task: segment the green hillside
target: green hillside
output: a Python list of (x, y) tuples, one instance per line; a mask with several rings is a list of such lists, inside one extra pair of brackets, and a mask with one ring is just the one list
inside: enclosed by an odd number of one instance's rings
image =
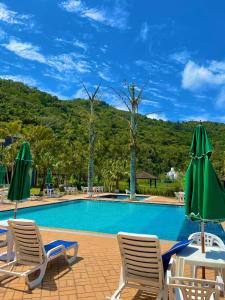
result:
[[(1, 139), (8, 135), (15, 135), (20, 139), (27, 139), (31, 144), (33, 150), (34, 162), (39, 172), (44, 172), (45, 166), (50, 165), (56, 172), (61, 173), (73, 174), (77, 181), (85, 182), (87, 171), (88, 129), (89, 105), (88, 100), (78, 99), (64, 101), (36, 89), (27, 87), (23, 84), (7, 80), (0, 80), (0, 103)], [(175, 123), (149, 119), (140, 115), (138, 122), (139, 133), (138, 138), (138, 158), (137, 165), (139, 170), (145, 170), (157, 175), (167, 171), (172, 167), (184, 171), (189, 160), (189, 148), (193, 129), (196, 124), (192, 122)], [(99, 101), (96, 106), (97, 138), (95, 161), (96, 161), (96, 180), (101, 180), (104, 176), (104, 171), (106, 167), (110, 168), (113, 162), (119, 160), (129, 163), (129, 113), (115, 109), (107, 104)], [(204, 122), (214, 147), (213, 162), (219, 174), (223, 174), (223, 169), (225, 145), (225, 124)], [(8, 124), (18, 120), (22, 121), (22, 127), (10, 129)], [(11, 158), (6, 161), (8, 165), (15, 152), (12, 148)], [(40, 160), (43, 165), (43, 170), (40, 164)]]

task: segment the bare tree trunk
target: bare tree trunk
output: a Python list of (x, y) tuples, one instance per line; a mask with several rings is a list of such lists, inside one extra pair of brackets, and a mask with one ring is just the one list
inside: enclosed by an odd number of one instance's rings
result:
[(94, 158), (95, 140), (95, 130), (94, 113), (94, 109), (93, 105), (94, 105), (93, 101), (90, 101), (91, 109), (91, 113), (89, 127), (89, 154), (88, 173), (88, 196), (91, 197), (92, 197), (93, 193), (93, 188), (94, 170)]
[(136, 149), (135, 145), (131, 145), (131, 151), (130, 156), (131, 154), (130, 161), (130, 199), (134, 199), (135, 198), (136, 188)]
[(126, 85), (128, 89), (128, 94), (125, 92), (117, 92), (116, 90), (116, 93), (120, 98), (126, 106), (128, 110), (130, 113), (130, 199), (131, 199), (135, 198), (136, 186), (136, 156), (137, 134), (137, 119), (138, 107), (140, 103), (142, 95), (143, 89), (140, 89), (138, 93), (136, 93), (135, 85), (133, 84), (126, 84)]
[(85, 85), (83, 83), (83, 86), (88, 97), (90, 104), (90, 111), (89, 130), (89, 153), (88, 172), (88, 196), (91, 197), (92, 197), (93, 193), (93, 189), (94, 171), (94, 159), (95, 141), (96, 137), (95, 126), (95, 119), (94, 106), (96, 98), (95, 98), (99, 90), (100, 86), (98, 85), (93, 94), (90, 94), (87, 89)]
[(135, 94), (134, 85), (131, 85), (130, 87), (131, 101), (131, 112), (130, 131), (131, 144), (130, 147), (130, 199), (134, 199), (135, 198), (136, 188), (136, 133), (137, 135), (136, 120), (137, 103), (135, 100)]

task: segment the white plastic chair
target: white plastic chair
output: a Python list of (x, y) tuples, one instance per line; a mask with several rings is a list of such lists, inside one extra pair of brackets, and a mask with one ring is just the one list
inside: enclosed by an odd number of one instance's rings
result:
[(222, 283), (218, 277), (216, 281), (196, 279), (191, 278), (177, 277), (170, 277), (169, 280), (168, 288), (169, 292), (169, 300), (186, 300), (190, 299), (197, 300), (219, 300), (220, 291), (220, 287)]
[[(212, 247), (218, 247), (222, 249), (225, 249), (225, 246), (222, 240), (217, 236), (213, 234), (206, 232), (204, 233), (205, 245), (205, 246)], [(189, 240), (193, 240), (192, 244), (196, 244), (195, 245), (201, 246), (201, 232), (196, 232), (192, 234), (188, 237)]]
[[(14, 241), (15, 251), (15, 259), (11, 262), (0, 266), (0, 273), (9, 276), (21, 277), (25, 278), (27, 286), (32, 289), (41, 283), (45, 273), (48, 262), (54, 259), (59, 256), (64, 255), (66, 261), (70, 264), (76, 260), (78, 248), (78, 242), (73, 242), (61, 240), (52, 241), (46, 245), (43, 244), (39, 230), (39, 229), (34, 221), (21, 219), (12, 219), (8, 221), (10, 231), (12, 235)], [(29, 267), (26, 271), (14, 271), (14, 268), (18, 265), (24, 265)], [(38, 276), (34, 279), (30, 279), (29, 275), (30, 275), (39, 270)], [(71, 248), (74, 252), (72, 257), (67, 257), (67, 250), (70, 250)], [(4, 276), (1, 278), (0, 276), (0, 281), (6, 277)]]
[(125, 190), (126, 194), (130, 194), (130, 190), (126, 189)]
[[(223, 251), (225, 250), (225, 246), (223, 241), (217, 236), (213, 234), (206, 232), (204, 232), (205, 246), (212, 247), (217, 247), (223, 250)], [(190, 240), (192, 239), (194, 241), (190, 244), (194, 245), (201, 246), (201, 232), (196, 232), (192, 234), (187, 238)], [(198, 266), (192, 266), (191, 268), (191, 272), (194, 278), (195, 276), (196, 278), (196, 273)], [(225, 280), (225, 269), (222, 269), (220, 270), (223, 277), (223, 280)], [(216, 273), (217, 275), (217, 272)]]
[(125, 287), (129, 287), (134, 288), (145, 291), (154, 292), (157, 296), (157, 300), (162, 299), (162, 298), (167, 299), (167, 289), (165, 285), (165, 281), (164, 274), (163, 265), (161, 256), (160, 245), (158, 237), (153, 235), (134, 234), (121, 232), (117, 235), (122, 261), (122, 267), (120, 276), (119, 287), (109, 299), (112, 300), (120, 299), (120, 295), (122, 291)]
[(220, 292), (224, 290), (224, 283), (221, 276), (216, 276), (216, 281), (191, 278), (181, 277), (174, 277), (176, 266), (174, 259), (170, 264), (166, 274), (166, 282), (169, 293), (169, 300), (219, 300)]

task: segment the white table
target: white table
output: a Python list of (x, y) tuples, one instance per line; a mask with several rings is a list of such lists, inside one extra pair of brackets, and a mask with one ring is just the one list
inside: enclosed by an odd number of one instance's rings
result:
[(0, 253), (0, 260), (6, 260), (8, 262), (13, 259), (14, 259), (13, 244), (13, 238), (11, 233), (8, 227), (8, 220), (2, 220), (4, 221), (0, 221), (0, 228), (6, 229), (8, 230), (7, 235), (7, 252), (3, 253)]
[[(176, 265), (176, 276), (180, 277), (183, 276), (184, 270), (184, 265), (187, 264), (191, 266), (191, 267), (195, 266), (208, 267), (208, 268), (221, 269), (223, 270), (223, 278), (225, 278), (225, 249), (221, 251), (221, 248), (213, 247), (205, 247), (206, 252), (204, 253), (201, 252), (201, 247), (193, 245), (189, 245), (191, 246), (188, 246), (177, 254)], [(193, 276), (195, 274), (192, 274), (192, 278)]]

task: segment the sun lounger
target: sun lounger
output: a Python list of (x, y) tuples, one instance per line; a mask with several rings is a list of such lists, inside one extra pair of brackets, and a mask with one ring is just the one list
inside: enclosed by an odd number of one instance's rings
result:
[(165, 283), (164, 273), (159, 240), (157, 236), (151, 235), (133, 234), (120, 232), (117, 236), (122, 260), (122, 267), (120, 277), (119, 287), (115, 292), (109, 299), (113, 300), (120, 299), (120, 294), (125, 287), (138, 288), (136, 289), (152, 292), (157, 295), (157, 300), (164, 298), (167, 299), (167, 291)]
[[(34, 221), (21, 219), (12, 219), (8, 221), (9, 227), (13, 237), (15, 249), (15, 259), (11, 262), (0, 266), (0, 273), (9, 276), (24, 277), (29, 288), (31, 289), (35, 287), (41, 283), (45, 273), (48, 262), (52, 260), (61, 255), (63, 255), (68, 263), (71, 264), (76, 260), (78, 248), (78, 243), (74, 242), (59, 240), (53, 241), (44, 246), (39, 230), (39, 229)], [(18, 265), (23, 265), (28, 267), (28, 270), (19, 272), (13, 269)], [(34, 279), (30, 279), (29, 275), (39, 270), (39, 275)], [(71, 249), (74, 251), (72, 258), (67, 256), (67, 251)], [(0, 279), (1, 282), (1, 276)]]

